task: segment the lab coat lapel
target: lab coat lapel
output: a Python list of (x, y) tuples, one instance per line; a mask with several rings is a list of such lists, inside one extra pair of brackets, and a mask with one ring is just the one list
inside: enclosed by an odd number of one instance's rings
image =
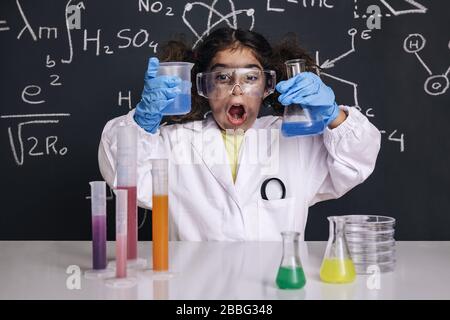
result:
[(202, 128), (198, 128), (191, 143), (196, 152), (199, 154), (203, 162), (217, 181), (224, 189), (238, 206), (240, 207), (238, 198), (232, 178), (229, 160), (226, 151), (220, 130), (212, 116), (208, 116), (203, 122)]
[(279, 119), (276, 117), (258, 118), (251, 130), (247, 130), (240, 151), (240, 161), (235, 186), (237, 193), (240, 197), (242, 203), (252, 196), (254, 188), (249, 187), (259, 181), (262, 175), (270, 175), (277, 174), (278, 168), (279, 144), (279, 130), (275, 129), (275, 132), (271, 132), (272, 125)]

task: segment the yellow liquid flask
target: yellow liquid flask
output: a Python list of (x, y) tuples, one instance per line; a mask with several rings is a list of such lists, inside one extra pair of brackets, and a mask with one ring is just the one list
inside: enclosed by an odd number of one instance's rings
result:
[(350, 256), (345, 236), (345, 218), (336, 216), (328, 217), (329, 223), (329, 238), (320, 271), (320, 277), (323, 282), (340, 284), (341, 283), (348, 283), (353, 282), (356, 276), (355, 268), (352, 260)]
[(281, 233), (283, 240), (283, 255), (280, 266), (278, 270), (276, 281), (277, 286), (281, 289), (300, 289), (306, 284), (306, 280), (300, 259), (299, 252), (298, 241), (300, 233), (294, 232), (288, 231), (290, 232), (283, 232)]

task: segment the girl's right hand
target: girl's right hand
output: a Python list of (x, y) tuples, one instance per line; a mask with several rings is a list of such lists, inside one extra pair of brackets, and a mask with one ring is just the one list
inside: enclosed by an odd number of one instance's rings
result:
[(145, 82), (141, 100), (136, 107), (134, 118), (137, 124), (149, 133), (155, 133), (158, 128), (162, 118), (162, 112), (169, 104), (173, 102), (175, 97), (180, 91), (179, 85), (181, 84), (181, 79), (176, 76), (157, 76), (159, 65), (159, 60), (155, 57), (150, 57), (148, 67), (145, 77)]
[(287, 80), (279, 82), (276, 86), (276, 90), (282, 94), (278, 98), (280, 103), (286, 106), (293, 104), (299, 104), (303, 108), (308, 108), (311, 113), (319, 114), (327, 126), (338, 117), (340, 113), (340, 109), (335, 101), (335, 95), (332, 89), (323, 83), (321, 79), (315, 74), (311, 72), (302, 72)]

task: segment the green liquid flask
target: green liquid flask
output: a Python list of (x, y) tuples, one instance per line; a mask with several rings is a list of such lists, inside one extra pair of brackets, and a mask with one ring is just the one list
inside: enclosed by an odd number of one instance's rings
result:
[(283, 254), (280, 266), (277, 273), (276, 282), (277, 286), (281, 289), (300, 289), (304, 287), (306, 280), (302, 266), (299, 254), (299, 249), (298, 242), (300, 234), (301, 233), (295, 232), (288, 231), (290, 232), (283, 232), (281, 233), (283, 240)]

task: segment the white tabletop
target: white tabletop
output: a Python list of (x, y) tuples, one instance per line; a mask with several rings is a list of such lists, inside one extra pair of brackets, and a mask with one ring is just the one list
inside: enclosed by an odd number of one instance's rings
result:
[[(0, 299), (227, 299), (247, 299), (251, 300), (268, 299), (450, 299), (450, 242), (396, 242), (397, 263), (395, 272), (381, 274), (378, 290), (374, 276), (358, 276), (354, 283), (345, 285), (334, 285), (322, 283), (319, 279), (319, 270), (326, 242), (304, 242), (301, 247), (301, 257), (307, 280), (306, 286), (300, 290), (278, 290), (274, 282), (281, 258), (281, 243), (271, 242), (170, 242), (170, 268), (175, 276), (169, 280), (156, 279), (151, 272), (134, 272), (138, 285), (127, 289), (113, 289), (106, 286), (103, 280), (87, 280), (82, 275), (78, 278), (78, 270), (83, 271), (91, 267), (91, 243), (82, 241), (2, 241), (0, 245)], [(151, 242), (139, 242), (139, 253), (142, 258), (151, 259)], [(114, 259), (114, 242), (108, 242), (108, 259)], [(68, 266), (74, 266), (75, 273), (67, 274)], [(81, 287), (69, 289), (66, 282), (71, 287)]]

